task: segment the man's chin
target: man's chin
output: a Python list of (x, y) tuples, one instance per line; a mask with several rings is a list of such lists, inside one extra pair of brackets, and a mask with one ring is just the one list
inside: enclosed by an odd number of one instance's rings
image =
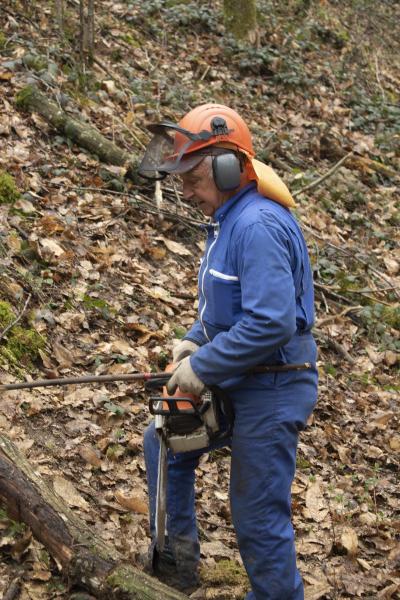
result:
[(203, 203), (200, 203), (198, 206), (199, 210), (206, 216), (208, 217), (212, 217), (215, 211), (215, 210), (209, 207)]

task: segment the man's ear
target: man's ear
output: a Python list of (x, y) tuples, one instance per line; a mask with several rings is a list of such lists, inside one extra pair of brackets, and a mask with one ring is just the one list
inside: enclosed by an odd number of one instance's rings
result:
[(215, 184), (218, 190), (223, 192), (227, 191), (231, 191), (239, 187), (241, 180), (241, 174), (242, 170), (240, 161), (236, 154), (232, 153), (228, 153), (214, 156), (212, 160), (213, 176)]

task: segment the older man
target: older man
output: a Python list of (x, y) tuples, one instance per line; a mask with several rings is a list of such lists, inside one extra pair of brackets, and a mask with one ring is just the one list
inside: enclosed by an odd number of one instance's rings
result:
[[(144, 176), (158, 178), (174, 173), (181, 176), (184, 198), (211, 218), (206, 247), (199, 274), (199, 315), (191, 329), (175, 349), (173, 359), (177, 366), (168, 384), (168, 392), (179, 389), (199, 396), (208, 386), (222, 387), (232, 404), (235, 418), (231, 437), (227, 441), (232, 449), (230, 492), (231, 511), (239, 548), (252, 588), (245, 600), (302, 600), (304, 596), (302, 580), (297, 569), (291, 513), (290, 491), (295, 471), (298, 436), (315, 405), (317, 393), (316, 347), (311, 331), (314, 319), (312, 274), (305, 242), (297, 222), (289, 210), (294, 204), (289, 191), (272, 169), (255, 160), (250, 132), (242, 118), (229, 107), (207, 103), (192, 110), (177, 124), (163, 122), (149, 127), (154, 134), (139, 170)], [(194, 472), (200, 456), (207, 449), (169, 455), (167, 504), (168, 522), (168, 545), (165, 551), (153, 557), (161, 571), (168, 563), (177, 571), (183, 588), (195, 587), (200, 552), (195, 517)], [(151, 530), (154, 536), (155, 498), (157, 471), (158, 441), (152, 424), (145, 432), (145, 453), (149, 490)], [(257, 374), (255, 367), (268, 364), (273, 370)], [(294, 365), (304, 365), (299, 369), (290, 369)]]

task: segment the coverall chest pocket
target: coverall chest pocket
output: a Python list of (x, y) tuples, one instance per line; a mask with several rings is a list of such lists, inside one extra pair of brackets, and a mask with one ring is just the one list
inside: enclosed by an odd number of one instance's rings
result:
[(209, 311), (207, 311), (207, 318), (215, 325), (228, 329), (236, 322), (241, 312), (241, 288), (239, 278), (234, 275), (229, 275), (213, 269), (209, 269), (208, 275), (209, 303)]

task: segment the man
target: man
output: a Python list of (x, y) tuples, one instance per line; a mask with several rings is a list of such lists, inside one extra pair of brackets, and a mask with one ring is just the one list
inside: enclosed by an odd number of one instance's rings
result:
[[(183, 197), (211, 218), (206, 248), (199, 274), (199, 317), (191, 329), (174, 350), (173, 360), (177, 365), (168, 385), (169, 394), (176, 389), (199, 396), (209, 385), (222, 387), (232, 403), (235, 418), (230, 443), (232, 451), (230, 490), (231, 511), (240, 553), (252, 587), (245, 600), (300, 600), (304, 598), (303, 584), (296, 566), (293, 528), (291, 522), (290, 490), (295, 471), (298, 436), (315, 405), (317, 393), (316, 347), (311, 332), (314, 319), (312, 274), (304, 238), (289, 209), (294, 203), (285, 185), (270, 168), (255, 160), (250, 132), (241, 117), (228, 107), (207, 103), (192, 110), (176, 125), (167, 121), (150, 127), (154, 134), (140, 168), (144, 176), (158, 178), (174, 172), (182, 177)], [(169, 546), (163, 553), (154, 555), (161, 571), (169, 562), (176, 568), (183, 588), (193, 588), (197, 582), (197, 565), (200, 555), (194, 504), (194, 472), (201, 455), (206, 449), (170, 455), (168, 461), (167, 525)], [(154, 536), (155, 495), (157, 475), (158, 440), (152, 424), (145, 432), (145, 453), (149, 490), (151, 530)], [(257, 373), (253, 370), (262, 364), (277, 368), (271, 372)], [(300, 369), (291, 369), (290, 365), (303, 365)]]

